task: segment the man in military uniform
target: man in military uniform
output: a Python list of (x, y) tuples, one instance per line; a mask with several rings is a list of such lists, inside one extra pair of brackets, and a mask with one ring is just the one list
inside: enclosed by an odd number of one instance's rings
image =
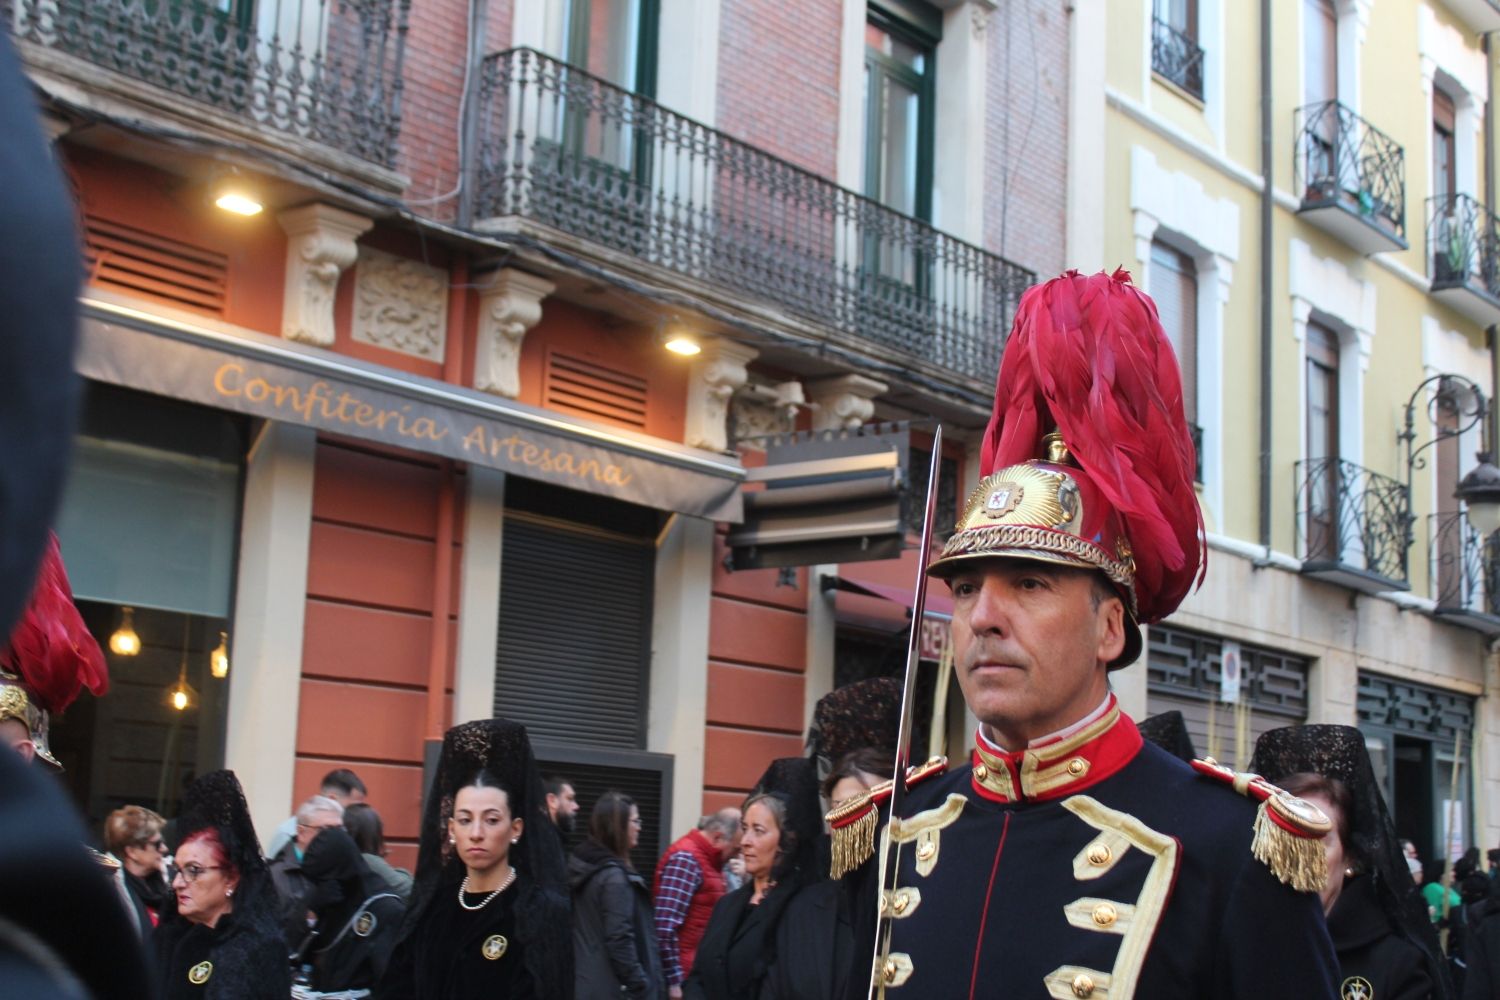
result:
[[(854, 873), (888, 926), (872, 973), (878, 994), (892, 998), (1093, 998), (1097, 1000), (1331, 1000), (1337, 965), (1314, 888), (1323, 865), (1321, 812), (1263, 782), (1205, 762), (1189, 764), (1144, 741), (1109, 689), (1109, 672), (1132, 663), (1142, 650), (1139, 626), (1170, 614), (1202, 574), (1202, 528), (1193, 488), (1193, 454), (1181, 403), (1180, 375), (1152, 303), (1125, 276), (1068, 274), (1026, 293), (1005, 351), (995, 409), (981, 452), (981, 481), (930, 573), (952, 588), (955, 675), (981, 727), (968, 765), (945, 770), (939, 761), (908, 772), (906, 800), (879, 838), (896, 846), (892, 879), (872, 861)], [(831, 812), (837, 867), (849, 868), (876, 852), (875, 831), (890, 787), (876, 788), (867, 799)], [(867, 925), (862, 960), (877, 953)]]

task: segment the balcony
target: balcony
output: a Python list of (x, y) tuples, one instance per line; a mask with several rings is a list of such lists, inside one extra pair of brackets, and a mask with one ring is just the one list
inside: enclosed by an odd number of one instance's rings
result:
[(1195, 456), (1194, 482), (1201, 485), (1204, 481), (1203, 454), (1203, 428), (1195, 423), (1189, 421), (1188, 426)]
[(1487, 208), (1467, 194), (1429, 199), (1427, 237), (1432, 296), (1485, 327), (1500, 321), (1500, 224)]
[(228, 139), (268, 145), (350, 173), (372, 173), (380, 186), (400, 188), (393, 173), (401, 117), (402, 69), (410, 0), (269, 0), (0, 0), (0, 4), (29, 71), (47, 91), (94, 102), (104, 113), (151, 119)]
[(1302, 572), (1308, 576), (1366, 593), (1407, 590), (1407, 514), (1409, 507), (1406, 490), (1401, 482), (1334, 457), (1296, 462), (1298, 537), (1298, 556), (1303, 562)]
[(1464, 511), (1435, 513), (1428, 518), (1435, 606), (1433, 616), (1495, 637), (1500, 637), (1500, 557), (1500, 548), (1493, 537), (1484, 540), (1473, 527)]
[(1301, 193), (1300, 216), (1364, 254), (1407, 249), (1405, 234), (1404, 153), (1401, 146), (1339, 102), (1328, 102), (1301, 107), (1296, 113), (1296, 186)]
[(481, 78), (475, 218), (484, 231), (518, 233), (652, 290), (666, 290), (804, 338), (855, 349), (894, 367), (952, 383), (955, 376), (987, 391), (1020, 294), (1036, 277), (1014, 264), (639, 96), (527, 48), (487, 56)]
[(1481, 34), (1500, 30), (1500, 4), (1493, 0), (1444, 0), (1444, 3), (1476, 33)]
[(1201, 102), (1204, 97), (1204, 51), (1193, 38), (1159, 17), (1153, 15), (1152, 34), (1152, 72)]

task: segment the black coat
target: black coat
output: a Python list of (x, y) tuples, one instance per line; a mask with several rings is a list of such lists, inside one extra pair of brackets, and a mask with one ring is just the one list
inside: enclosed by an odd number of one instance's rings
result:
[[(898, 984), (886, 989), (890, 1000), (969, 996), (975, 984), (1002, 989), (1007, 1000), (1041, 1000), (1108, 979), (1110, 1000), (1334, 1000), (1337, 965), (1317, 895), (1292, 890), (1250, 852), (1257, 804), (1218, 779), (1198, 775), (1189, 765), (1142, 739), (1129, 719), (1105, 721), (1045, 748), (958, 767), (916, 784), (905, 804), (897, 885), (908, 892), (906, 913), (892, 921), (890, 954)], [(870, 968), (863, 949), (874, 947), (872, 927), (856, 937), (856, 971)]]
[(844, 976), (852, 960), (852, 935), (838, 884), (823, 880), (799, 887), (795, 882), (776, 887), (757, 905), (751, 905), (754, 887), (751, 882), (723, 897), (715, 907), (684, 986), (686, 1000), (831, 1000), (842, 995), (846, 985)]
[(299, 962), (311, 966), (310, 983), (315, 990), (329, 992), (371, 987), (381, 979), (394, 946), (399, 942), (406, 905), (381, 877), (370, 870), (354, 842), (343, 829), (332, 828), (319, 833), (309, 846), (301, 867), (310, 884), (306, 906), (316, 914), (316, 922), (302, 949)]
[(288, 954), (294, 952), (302, 946), (310, 930), (307, 900), (310, 884), (302, 870), (302, 862), (298, 856), (296, 842), (289, 842), (269, 864), (270, 875), (278, 900), (278, 915), (282, 926)]
[(290, 995), (291, 979), (284, 942), (274, 933), (270, 920), (245, 920), (229, 912), (212, 929), (172, 914), (159, 925), (153, 941), (161, 1000), (284, 1000)]
[(595, 841), (590, 838), (579, 845), (569, 862), (569, 879), (572, 896), (576, 1000), (609, 1000), (623, 996), (638, 1000), (659, 1000), (664, 994), (660, 957), (656, 944), (652, 898), (644, 879)]
[(1346, 882), (1326, 922), (1340, 964), (1340, 996), (1357, 995), (1360, 979), (1370, 987), (1366, 995), (1379, 1000), (1426, 1000), (1434, 994), (1434, 985), (1428, 973), (1423, 952), (1395, 929), (1376, 897), (1369, 876), (1360, 876)]
[(1500, 900), (1491, 900), (1487, 912), (1470, 929), (1466, 959), (1467, 967), (1462, 996), (1463, 1000), (1493, 1000), (1500, 995)]

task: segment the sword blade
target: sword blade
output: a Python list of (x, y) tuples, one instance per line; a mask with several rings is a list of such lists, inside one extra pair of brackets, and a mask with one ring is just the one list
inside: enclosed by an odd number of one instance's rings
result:
[[(925, 508), (913, 596), (911, 626), (909, 631), (897, 747), (889, 816), (893, 818), (900, 816), (905, 797), (905, 774), (910, 762), (913, 720), (913, 705), (920, 653), (920, 642), (928, 580), (926, 571), (931, 559), (942, 451), (942, 428), (939, 424), (934, 434), (925, 499)], [(873, 1000), (881, 989), (883, 972), (882, 958), (889, 945), (891, 916), (882, 910), (878, 918), (874, 955), (871, 967), (874, 971), (869, 996)], [(881, 881), (877, 906), (895, 886), (898, 878), (899, 844), (889, 843), (881, 859)]]

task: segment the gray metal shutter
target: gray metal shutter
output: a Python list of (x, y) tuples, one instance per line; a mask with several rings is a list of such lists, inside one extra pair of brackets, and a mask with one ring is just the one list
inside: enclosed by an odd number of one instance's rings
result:
[(642, 820), (642, 828), (637, 848), (630, 857), (634, 867), (650, 881), (661, 854), (672, 840), (686, 831), (673, 831), (667, 828), (671, 812), (671, 793), (674, 759), (671, 755), (636, 752), (601, 751), (554, 745), (538, 741), (534, 748), (543, 775), (559, 775), (573, 785), (580, 806), (573, 834), (565, 837), (565, 850), (571, 852), (588, 834), (590, 816), (597, 800), (607, 791), (618, 791), (630, 796), (636, 804)]
[(630, 750), (644, 747), (654, 572), (654, 549), (649, 539), (640, 540), (507, 513), (503, 534), (501, 596), (494, 709), (497, 715), (525, 723), (533, 739), (567, 744), (584, 743)]

